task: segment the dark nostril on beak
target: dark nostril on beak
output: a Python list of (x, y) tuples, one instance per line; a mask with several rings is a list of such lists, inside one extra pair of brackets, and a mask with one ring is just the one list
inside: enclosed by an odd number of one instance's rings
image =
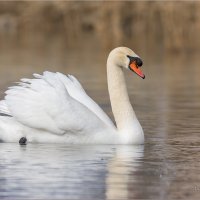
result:
[(142, 60), (139, 58), (137, 58), (136, 61), (137, 66), (141, 67), (143, 64)]

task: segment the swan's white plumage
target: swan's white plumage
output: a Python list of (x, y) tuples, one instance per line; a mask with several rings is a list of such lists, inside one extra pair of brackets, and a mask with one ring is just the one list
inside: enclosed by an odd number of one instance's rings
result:
[[(73, 79), (66, 76), (60, 73), (44, 72), (44, 75), (34, 75), (36, 79), (22, 79), (20, 85), (11, 87), (6, 91), (5, 101), (8, 106), (11, 113), (17, 120), (19, 122), (29, 127), (37, 129), (44, 130), (59, 135), (61, 135), (67, 132), (70, 133), (74, 133), (78, 134), (87, 131), (92, 131), (94, 126), (96, 127), (100, 127), (104, 124), (102, 120), (106, 121), (105, 120), (106, 116), (103, 111), (99, 112), (100, 118), (98, 116), (98, 112), (96, 114), (92, 111), (100, 109), (95, 102), (94, 102), (88, 97), (78, 81), (73, 77)], [(88, 123), (86, 127), (85, 120), (92, 120), (92, 124)]]
[(10, 111), (9, 110), (5, 100), (1, 100), (0, 103), (0, 112), (6, 115), (11, 115)]
[(28, 142), (39, 142), (93, 144), (142, 144), (144, 140), (143, 130), (133, 110), (129, 100), (123, 75), (122, 67), (127, 68), (129, 62), (127, 55), (137, 56), (133, 51), (124, 47), (114, 49), (110, 54), (107, 61), (108, 74), (108, 80), (109, 90), (112, 106), (114, 116), (116, 120), (118, 130), (102, 109), (88, 96), (82, 86), (76, 78), (70, 75), (65, 75), (61, 73), (55, 73), (46, 71), (42, 75), (38, 74), (34, 74), (34, 78), (30, 79), (24, 78), (15, 86), (10, 87), (6, 92), (5, 100), (0, 101), (0, 113), (7, 116), (0, 115), (0, 141), (9, 142), (18, 142), (21, 137), (27, 137)]

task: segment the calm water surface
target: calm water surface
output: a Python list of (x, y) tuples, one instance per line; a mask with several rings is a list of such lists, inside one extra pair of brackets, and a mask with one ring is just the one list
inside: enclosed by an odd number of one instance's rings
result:
[[(158, 61), (154, 59), (153, 61), (145, 57), (143, 70), (146, 75), (145, 81), (130, 72), (125, 72), (131, 101), (145, 132), (146, 142), (143, 146), (116, 146), (110, 145), (100, 146), (96, 145), (80, 146), (37, 144), (29, 144), (23, 147), (16, 144), (8, 144), (0, 143), (0, 199), (114, 199), (200, 199), (200, 143), (199, 139), (200, 127), (199, 119), (200, 113), (200, 81), (199, 76), (200, 72), (199, 61), (194, 55), (172, 57), (167, 55)], [(0, 52), (0, 74), (1, 98), (6, 88), (21, 77), (31, 77), (31, 73), (48, 70), (74, 74), (82, 83), (91, 97), (97, 101), (112, 118), (106, 83), (105, 56), (95, 56), (93, 52), (86, 55), (77, 53), (72, 54), (58, 46), (57, 49), (44, 49), (40, 52), (38, 49), (22, 50), (17, 49)]]

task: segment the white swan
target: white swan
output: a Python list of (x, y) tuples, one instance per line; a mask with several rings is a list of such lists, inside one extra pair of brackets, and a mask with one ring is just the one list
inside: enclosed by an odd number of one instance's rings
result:
[(142, 62), (140, 58), (130, 49), (125, 47), (118, 47), (111, 51), (107, 60), (107, 70), (108, 86), (111, 104), (117, 127), (117, 129), (112, 122), (104, 112), (86, 93), (76, 78), (70, 75), (66, 76), (60, 73), (44, 72), (43, 75), (35, 74), (33, 79), (21, 79), (19, 85), (11, 87), (6, 91), (6, 95), (4, 100), (0, 101), (0, 138), (1, 142), (18, 142), (20, 138), (25, 137), (28, 142), (53, 143), (84, 144), (143, 144), (144, 140), (144, 136), (142, 128), (134, 112), (129, 99), (123, 73), (123, 68), (130, 69), (144, 79), (144, 75), (140, 69)]

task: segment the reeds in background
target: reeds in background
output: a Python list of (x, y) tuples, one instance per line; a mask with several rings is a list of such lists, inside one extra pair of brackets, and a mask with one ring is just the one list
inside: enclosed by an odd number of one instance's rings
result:
[(160, 2), (156, 1), (137, 2), (121, 1), (111, 2), (100, 1), (96, 2), (60, 1), (43, 1), (35, 2), (31, 1), (17, 2), (8, 2), (4, 1), (0, 3), (0, 41), (1, 45), (5, 42), (10, 45), (15, 44), (32, 44), (48, 42), (58, 37), (67, 47), (79, 48), (83, 46), (89, 46), (97, 48), (102, 48), (109, 49), (113, 47), (122, 45), (133, 46), (141, 51), (152, 52), (160, 52), (164, 51), (171, 52), (191, 52), (200, 50), (200, 42), (199, 38), (200, 28), (200, 2), (180, 1), (182, 2)]

